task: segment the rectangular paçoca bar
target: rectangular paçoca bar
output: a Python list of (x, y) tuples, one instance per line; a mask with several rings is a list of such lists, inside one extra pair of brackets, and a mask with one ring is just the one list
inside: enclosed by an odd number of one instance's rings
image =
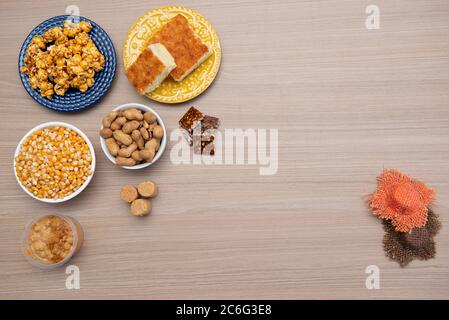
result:
[(126, 70), (126, 74), (129, 80), (139, 94), (145, 94), (150, 92), (157, 88), (176, 66), (174, 59), (163, 45), (159, 43), (155, 43), (150, 45), (139, 55), (134, 63)]
[(194, 70), (212, 54), (212, 50), (206, 45), (189, 24), (186, 18), (183, 15), (179, 14), (173, 18), (159, 31), (149, 40), (149, 44), (154, 43), (160, 43), (164, 45), (173, 57), (177, 67), (170, 73), (173, 79), (177, 81), (181, 81), (190, 73)]

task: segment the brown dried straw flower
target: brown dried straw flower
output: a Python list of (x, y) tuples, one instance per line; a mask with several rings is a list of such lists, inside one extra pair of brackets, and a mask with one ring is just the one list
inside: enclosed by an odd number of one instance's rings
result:
[(396, 231), (394, 226), (389, 222), (385, 220), (383, 222), (385, 233), (383, 243), (386, 254), (389, 258), (398, 262), (401, 267), (405, 267), (414, 259), (427, 260), (435, 257), (436, 251), (435, 242), (433, 238), (437, 234), (441, 227), (438, 217), (430, 208), (428, 211), (428, 219), (426, 224), (424, 227), (411, 229), (409, 232), (400, 232)]

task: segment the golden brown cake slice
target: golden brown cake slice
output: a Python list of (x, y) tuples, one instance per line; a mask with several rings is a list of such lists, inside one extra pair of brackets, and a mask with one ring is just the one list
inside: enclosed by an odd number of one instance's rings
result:
[(130, 82), (136, 89), (138, 93), (143, 95), (152, 91), (157, 88), (176, 66), (174, 59), (163, 45), (159, 43), (155, 43), (150, 45), (141, 53), (133, 64), (126, 70), (126, 74)]
[(178, 81), (182, 81), (188, 74), (194, 70), (212, 54), (212, 50), (207, 46), (195, 32), (183, 15), (179, 14), (173, 18), (158, 32), (149, 40), (149, 44), (156, 43), (160, 43), (164, 45), (173, 57), (176, 63), (176, 68), (170, 73), (174, 80)]

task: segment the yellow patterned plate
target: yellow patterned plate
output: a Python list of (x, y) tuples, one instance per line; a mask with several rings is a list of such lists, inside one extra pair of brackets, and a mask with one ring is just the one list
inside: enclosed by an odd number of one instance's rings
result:
[(216, 77), (220, 66), (221, 58), (221, 49), (217, 34), (209, 21), (199, 13), (189, 8), (178, 6), (166, 6), (150, 10), (139, 18), (130, 29), (127, 35), (123, 49), (123, 57), (125, 69), (129, 67), (143, 50), (147, 41), (166, 23), (172, 18), (178, 14), (182, 14), (186, 17), (193, 28), (201, 38), (212, 50), (213, 54), (195, 70), (182, 81), (177, 83), (169, 76), (157, 89), (145, 95), (153, 100), (165, 103), (178, 103), (187, 101), (196, 97), (206, 90)]

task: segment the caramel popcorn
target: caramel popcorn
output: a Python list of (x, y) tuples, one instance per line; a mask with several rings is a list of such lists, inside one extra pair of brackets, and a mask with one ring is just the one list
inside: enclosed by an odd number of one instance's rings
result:
[(43, 35), (39, 35), (33, 38), (26, 51), (27, 55), (24, 59), (25, 65), (21, 67), (21, 72), (25, 73), (29, 75), (29, 82), (33, 89), (39, 89), (42, 96), (51, 99), (54, 94), (64, 96), (66, 91), (71, 87), (79, 90), (85, 92), (94, 85), (94, 79), (95, 73), (104, 69), (105, 59), (87, 33), (92, 29), (91, 24), (85, 21), (76, 24), (66, 21), (63, 28), (59, 27), (55, 27), (46, 31)]
[(91, 171), (92, 156), (89, 147), (82, 137), (74, 131), (68, 128), (59, 126), (42, 129), (35, 131), (23, 142), (19, 153), (16, 158), (15, 166), (17, 175), (22, 185), (38, 198), (55, 199), (63, 198), (79, 189), (90, 175)]
[(51, 215), (42, 218), (35, 223), (31, 228), (28, 240), (28, 247), (26, 253), (33, 258), (45, 263), (56, 263), (64, 259), (72, 250), (74, 239), (74, 235), (69, 223), (60, 217)]

